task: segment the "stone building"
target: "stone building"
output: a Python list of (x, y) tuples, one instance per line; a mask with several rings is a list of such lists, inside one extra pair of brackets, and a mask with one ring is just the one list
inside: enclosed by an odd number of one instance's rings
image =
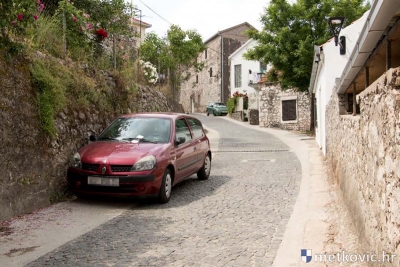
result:
[[(364, 14), (360, 26), (355, 35), (341, 34), (346, 40), (347, 49), (343, 55), (339, 55), (339, 47), (326, 43), (320, 53), (321, 60), (316, 68), (316, 77), (313, 89), (318, 95), (320, 90), (325, 92), (326, 100), (324, 126), (325, 130), (326, 156), (334, 177), (339, 184), (346, 204), (363, 243), (365, 251), (372, 251), (381, 255), (383, 250), (388, 255), (400, 255), (400, 217), (399, 213), (400, 201), (400, 152), (397, 148), (400, 144), (400, 30), (400, 1), (382, 0), (373, 2), (370, 10)], [(334, 71), (340, 69), (336, 77), (321, 82), (320, 73)], [(398, 258), (391, 264), (386, 257), (385, 266), (398, 266)], [(343, 65), (335, 64), (335, 58), (347, 58)], [(318, 117), (318, 127), (322, 126)], [(334, 56), (327, 56), (331, 52)]]
[(278, 84), (269, 84), (267, 83), (261, 88), (259, 104), (260, 102), (259, 115), (259, 127), (275, 127), (287, 130), (308, 131), (310, 130), (311, 115), (310, 104), (310, 97), (308, 92), (296, 92), (294, 89), (282, 90)]
[(230, 95), (230, 84), (229, 79), (230, 75), (230, 71), (228, 63), (228, 57), (249, 39), (245, 33), (246, 30), (255, 28), (245, 21), (244, 23), (240, 24), (218, 32), (204, 42), (207, 49), (198, 55), (198, 62), (204, 62), (205, 65), (202, 71), (198, 72), (192, 71), (189, 80), (181, 85), (179, 97), (179, 101), (186, 112), (205, 112), (206, 106), (211, 102), (221, 102), (226, 103)]

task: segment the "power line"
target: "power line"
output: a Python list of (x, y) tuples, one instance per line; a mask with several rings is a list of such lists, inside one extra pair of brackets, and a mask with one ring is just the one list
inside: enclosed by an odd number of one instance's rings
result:
[(171, 23), (164, 18), (160, 15), (147, 5), (143, 2), (140, 0), (139, 1), (154, 13), (162, 19), (171, 25), (173, 24)]

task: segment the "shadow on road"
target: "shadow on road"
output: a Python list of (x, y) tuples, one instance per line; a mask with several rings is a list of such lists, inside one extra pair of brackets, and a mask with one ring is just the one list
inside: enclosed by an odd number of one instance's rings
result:
[(157, 203), (157, 199), (153, 198), (143, 199), (138, 201), (138, 206), (134, 207), (134, 209), (151, 209), (170, 208), (182, 206), (187, 205), (195, 201), (197, 201), (208, 196), (215, 194), (217, 190), (232, 178), (228, 176), (211, 176), (208, 180), (202, 181), (194, 177), (194, 176), (180, 183), (173, 187), (172, 192), (171, 200), (166, 204), (161, 205)]

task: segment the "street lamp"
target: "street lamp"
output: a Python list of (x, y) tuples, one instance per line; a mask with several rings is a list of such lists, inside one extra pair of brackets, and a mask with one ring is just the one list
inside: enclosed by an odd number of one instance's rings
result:
[(340, 42), (339, 39), (339, 35), (343, 25), (343, 23), (345, 19), (344, 17), (330, 17), (329, 19), (328, 17), (328, 22), (330, 29), (332, 35), (334, 36), (335, 46), (340, 45), (340, 54), (344, 56), (345, 52), (346, 46), (345, 48), (346, 42), (345, 37), (343, 36), (340, 37)]

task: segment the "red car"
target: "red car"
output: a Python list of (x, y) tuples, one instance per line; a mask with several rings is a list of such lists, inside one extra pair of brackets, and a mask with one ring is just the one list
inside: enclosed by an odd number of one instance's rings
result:
[(136, 114), (124, 115), (118, 118), (97, 137), (90, 136), (91, 143), (82, 148), (73, 155), (67, 174), (69, 187), (77, 196), (92, 195), (99, 195), (130, 196), (134, 197), (151, 196), (157, 197), (162, 204), (170, 201), (172, 186), (196, 173), (199, 179), (204, 180), (209, 178), (211, 167), (211, 155), (210, 144), (200, 121), (193, 117), (185, 114), (165, 113), (140, 113)]

